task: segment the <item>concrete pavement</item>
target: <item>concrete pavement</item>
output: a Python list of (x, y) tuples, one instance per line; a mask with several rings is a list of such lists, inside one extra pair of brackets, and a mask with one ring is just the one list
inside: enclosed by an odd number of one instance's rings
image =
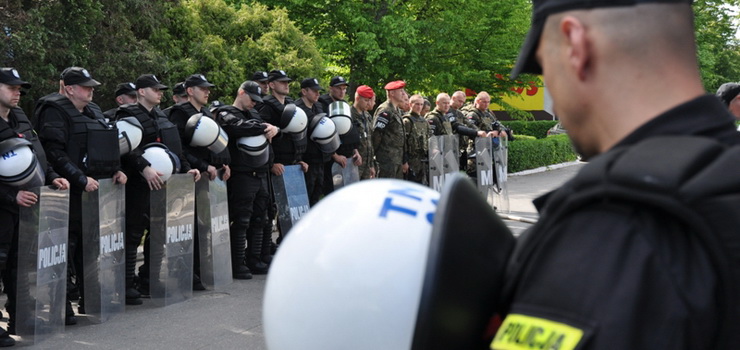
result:
[[(266, 349), (263, 333), (261, 309), (266, 278), (263, 274), (247, 281), (240, 280), (217, 291), (194, 292), (193, 298), (181, 303), (164, 307), (155, 307), (150, 300), (145, 299), (144, 305), (127, 307), (126, 312), (102, 324), (94, 324), (84, 315), (78, 316), (79, 323), (74, 326), (68, 326), (63, 334), (39, 344), (37, 348), (70, 349), (201, 349)], [(511, 214), (536, 219), (536, 211), (531, 203), (532, 199), (555, 188), (573, 176), (582, 166), (578, 164), (545, 172), (509, 177), (509, 190)], [(506, 220), (507, 225), (516, 233), (526, 229), (530, 224)], [(28, 345), (21, 341), (16, 346)]]

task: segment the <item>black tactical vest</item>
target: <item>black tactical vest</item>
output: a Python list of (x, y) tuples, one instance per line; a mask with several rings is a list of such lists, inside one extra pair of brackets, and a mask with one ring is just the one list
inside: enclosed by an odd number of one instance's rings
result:
[[(204, 147), (190, 147), (189, 152), (194, 156), (200, 159), (205, 160), (210, 164), (219, 167), (223, 164), (228, 164), (232, 161), (228, 149), (228, 147), (221, 152), (217, 154)], [(188, 102), (184, 102), (171, 107), (170, 118), (173, 111), (180, 110), (190, 117), (201, 112), (206, 117), (212, 117), (211, 113), (205, 108), (201, 108), (201, 111), (196, 110), (192, 104)], [(180, 135), (184, 144), (189, 145), (191, 141), (184, 135)]]
[[(550, 194), (547, 199), (548, 203), (558, 204), (546, 206), (545, 221), (536, 223), (540, 227), (554, 226), (563, 218), (573, 212), (599, 202), (631, 203), (667, 213), (698, 237), (713, 263), (713, 269), (718, 277), (717, 300), (721, 303), (719, 309), (724, 311), (717, 323), (721, 327), (716, 349), (740, 349), (740, 262), (740, 181), (735, 174), (740, 174), (740, 145), (729, 147), (709, 138), (693, 136), (666, 136), (650, 138), (627, 148), (615, 149), (598, 157), (588, 164), (578, 175), (559, 190)], [(527, 256), (537, 244), (533, 241), (525, 243), (516, 256)], [(548, 233), (528, 239), (540, 242), (548, 240)], [(516, 281), (507, 281), (508, 286)]]
[(171, 151), (179, 156), (182, 152), (182, 146), (177, 128), (173, 123), (169, 121), (162, 111), (155, 107), (151, 110), (156, 117), (155, 119), (137, 104), (127, 104), (121, 106), (116, 114), (116, 119), (126, 116), (133, 116), (139, 121), (143, 128), (142, 145), (146, 145), (153, 142), (163, 143)]
[(109, 176), (120, 168), (120, 158), (117, 128), (106, 123), (102, 110), (95, 104), (91, 102), (85, 108), (85, 114), (80, 113), (68, 98), (60, 94), (56, 94), (42, 100), (39, 111), (49, 107), (56, 108), (65, 114), (67, 118), (68, 137), (66, 151), (71, 161), (88, 176), (98, 175), (103, 176)]
[(47, 162), (44, 150), (36, 133), (33, 129), (30, 121), (21, 108), (17, 107), (11, 108), (11, 110), (17, 124), (15, 127), (7, 122), (0, 118), (0, 141), (2, 141), (13, 138), (25, 138), (33, 144), (33, 149), (39, 162), (39, 165), (44, 172), (47, 168)]

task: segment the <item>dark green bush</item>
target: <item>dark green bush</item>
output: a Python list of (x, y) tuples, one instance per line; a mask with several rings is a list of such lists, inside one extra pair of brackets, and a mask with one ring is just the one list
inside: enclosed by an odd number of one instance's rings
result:
[(577, 156), (572, 147), (569, 139), (567, 135), (563, 134), (535, 140), (527, 139), (516, 140), (509, 143), (508, 164), (508, 172), (513, 173), (529, 169), (576, 160)]
[(539, 139), (547, 137), (547, 130), (554, 126), (559, 121), (502, 121), (501, 123), (507, 127), (513, 130), (515, 137), (517, 134), (524, 135), (528, 135), (533, 136)]

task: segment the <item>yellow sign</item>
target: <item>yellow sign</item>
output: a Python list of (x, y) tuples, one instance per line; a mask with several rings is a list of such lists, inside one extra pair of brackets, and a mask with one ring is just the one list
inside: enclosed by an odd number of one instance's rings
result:
[[(528, 111), (539, 110), (544, 110), (545, 90), (543, 86), (538, 86), (536, 82), (530, 82), (529, 86), (512, 89), (516, 93), (513, 97), (508, 95), (503, 97), (503, 101), (508, 104), (519, 109)], [(498, 104), (492, 103), (489, 109), (496, 110), (504, 110), (504, 108)]]
[(492, 343), (490, 348), (496, 350), (527, 350), (540, 349), (563, 350), (573, 350), (579, 343), (583, 336), (583, 330), (571, 326), (566, 324), (545, 319), (519, 314), (510, 314), (506, 318), (497, 333)]

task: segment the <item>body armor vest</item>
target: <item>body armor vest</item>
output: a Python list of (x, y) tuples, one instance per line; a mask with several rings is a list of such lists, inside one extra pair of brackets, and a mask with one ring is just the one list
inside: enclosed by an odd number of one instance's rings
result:
[(11, 109), (12, 113), (15, 117), (17, 124), (16, 128), (14, 129), (11, 124), (0, 119), (0, 141), (2, 141), (13, 138), (24, 138), (33, 144), (33, 149), (38, 160), (39, 165), (44, 172), (46, 171), (48, 166), (44, 150), (36, 133), (33, 129), (30, 121), (21, 108), (15, 107)]
[[(218, 167), (223, 164), (228, 164), (232, 161), (227, 146), (221, 153), (216, 154), (205, 147), (197, 147), (189, 146), (189, 151), (192, 155), (200, 159), (206, 160), (210, 164)], [(201, 112), (206, 117), (212, 117), (211, 113), (205, 108), (201, 108), (201, 111), (196, 110), (192, 104), (188, 102), (184, 102), (171, 107), (170, 118), (173, 111), (180, 110), (190, 117)], [(186, 138), (184, 135), (179, 135), (182, 139), (183, 144), (190, 145), (191, 140)]]
[[(262, 120), (253, 116), (257, 112), (246, 111), (242, 111), (232, 105), (227, 105), (216, 108), (213, 112), (215, 119), (219, 125), (224, 125), (224, 123), (233, 124), (233, 122), (225, 121), (224, 114), (228, 114), (228, 118), (237, 118), (248, 123), (254, 123), (263, 124)], [(253, 156), (239, 150), (237, 146), (239, 137), (233, 137), (229, 134), (229, 143), (227, 149), (230, 155), (230, 164), (234, 170), (247, 171), (255, 170), (262, 171), (267, 171), (268, 163), (258, 169), (254, 169), (246, 164), (246, 159)]]
[(120, 107), (117, 116), (126, 115), (134, 116), (140, 123), (143, 129), (142, 145), (146, 145), (153, 142), (157, 142), (166, 145), (168, 149), (179, 156), (182, 152), (182, 146), (177, 128), (173, 123), (169, 121), (163, 112), (156, 107), (152, 110), (156, 116), (155, 120), (151, 118), (151, 114), (147, 114), (138, 104), (127, 104)]
[(55, 107), (66, 115), (68, 122), (68, 137), (66, 151), (72, 162), (87, 175), (110, 175), (119, 169), (120, 159), (117, 128), (106, 123), (101, 109), (95, 104), (91, 102), (86, 107), (87, 115), (80, 113), (68, 98), (62, 95), (56, 94), (42, 101), (42, 107)]

